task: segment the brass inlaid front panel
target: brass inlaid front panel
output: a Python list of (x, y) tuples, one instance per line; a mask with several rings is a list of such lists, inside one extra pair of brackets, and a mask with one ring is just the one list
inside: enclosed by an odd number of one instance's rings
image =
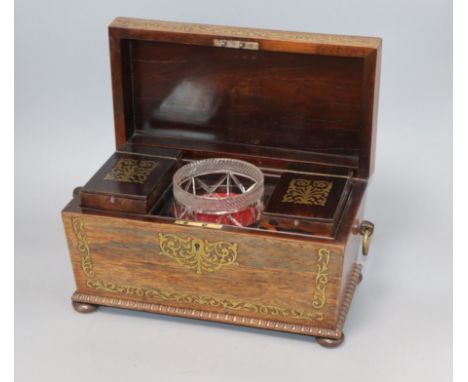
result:
[(320, 180), (298, 179), (292, 179), (282, 199), (282, 203), (290, 203), (310, 205), (314, 205), (325, 206), (327, 201), (328, 196), (333, 186), (333, 182)]
[(121, 182), (136, 183), (143, 184), (157, 166), (159, 162), (148, 160), (142, 160), (130, 159), (126, 158), (124, 159), (120, 159), (112, 169), (110, 172), (108, 172), (104, 178), (104, 180), (113, 180)]
[[(70, 219), (74, 238), (74, 245), (79, 256), (77, 264), (83, 273), (82, 281), (87, 288), (138, 300), (179, 307), (184, 306), (197, 306), (208, 311), (221, 308), (223, 312), (242, 312), (287, 319), (324, 321), (326, 312), (329, 274), (329, 266), (332, 254), (328, 248), (318, 248), (315, 262), (315, 275), (309, 279), (312, 293), (307, 293), (305, 302), (289, 304), (284, 299), (278, 300), (275, 294), (265, 298), (265, 289), (257, 289), (258, 296), (231, 298), (237, 294), (231, 292), (222, 292), (216, 288), (208, 293), (204, 287), (197, 291), (172, 289), (168, 284), (160, 283), (155, 277), (156, 285), (150, 286), (148, 278), (146, 282), (119, 281), (121, 269), (118, 274), (102, 271), (96, 272), (90, 244), (83, 219), (75, 216)], [(248, 254), (251, 248), (240, 248), (238, 243), (223, 241), (214, 241), (166, 233), (153, 236), (157, 245), (158, 240), (162, 256), (173, 260), (183, 269), (189, 270), (193, 274), (215, 273), (220, 269), (231, 269), (233, 280), (221, 275), (221, 279), (234, 283), (241, 265), (245, 266), (240, 272), (251, 272), (252, 263), (248, 268), (243, 263), (242, 253)], [(168, 268), (164, 277), (182, 277), (181, 272), (176, 276), (177, 272)], [(147, 266), (142, 263), (136, 263), (129, 259), (129, 266)], [(269, 276), (278, 277), (279, 268)], [(125, 260), (119, 266), (125, 268)], [(103, 258), (100, 253), (100, 266)], [(112, 229), (123, 229), (116, 226)], [(151, 274), (150, 268), (146, 270)]]
[(173, 259), (180, 265), (187, 269), (200, 274), (204, 272), (212, 272), (217, 271), (222, 267), (229, 265), (238, 265), (237, 261), (237, 244), (230, 242), (212, 242), (190, 237), (185, 238), (170, 234), (164, 234), (160, 233), (158, 236), (161, 250), (160, 254)]

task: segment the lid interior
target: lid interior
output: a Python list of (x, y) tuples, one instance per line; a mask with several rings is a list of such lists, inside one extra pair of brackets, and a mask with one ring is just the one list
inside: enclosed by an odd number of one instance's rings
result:
[[(111, 54), (113, 49), (113, 71), (114, 105), (117, 109), (122, 103), (124, 111), (125, 140), (166, 147), (210, 153), (227, 153), (281, 158), (288, 161), (326, 162), (356, 169), (362, 176), (368, 176), (370, 167), (375, 61), (370, 62), (367, 56), (352, 54), (346, 55), (312, 54), (259, 50), (234, 49), (187, 43), (160, 41), (156, 35), (149, 39), (134, 38), (127, 29), (125, 36), (119, 35), (117, 50), (111, 38)], [(122, 142), (117, 131), (117, 145)]]

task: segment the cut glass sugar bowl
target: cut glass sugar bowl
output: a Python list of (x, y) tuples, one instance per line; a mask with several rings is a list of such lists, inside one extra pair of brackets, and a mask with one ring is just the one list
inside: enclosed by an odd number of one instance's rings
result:
[(180, 219), (239, 226), (250, 226), (256, 223), (260, 218), (263, 206), (264, 176), (260, 169), (253, 165), (244, 161), (226, 158), (212, 158), (189, 163), (177, 170), (173, 177), (174, 207), (175, 217)]

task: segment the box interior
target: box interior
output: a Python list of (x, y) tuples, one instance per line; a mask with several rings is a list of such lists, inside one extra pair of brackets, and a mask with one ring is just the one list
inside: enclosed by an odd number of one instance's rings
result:
[[(301, 171), (294, 166), (285, 169), (280, 162), (278, 166), (260, 167), (265, 177), (265, 189), (263, 201), (265, 210), (261, 220), (249, 227), (234, 227), (240, 229), (279, 232), (283, 234), (297, 234), (314, 237), (335, 237), (341, 225), (347, 217), (346, 210), (349, 206), (349, 199), (357, 197), (353, 190), (353, 181), (352, 172), (347, 175), (340, 174), (339, 169), (327, 168), (328, 172), (323, 171), (320, 166), (301, 166)], [(174, 203), (171, 176), (179, 167), (192, 161), (189, 154), (186, 158), (184, 151), (179, 156), (178, 162), (171, 171), (171, 175), (164, 182), (163, 186), (155, 184), (161, 180), (150, 176), (147, 187), (152, 188), (157, 186), (165, 187), (160, 190), (156, 199), (150, 201), (145, 211), (132, 210), (120, 207), (125, 204), (116, 204), (112, 201), (115, 196), (124, 196), (120, 193), (113, 192), (114, 187), (106, 187), (101, 203), (92, 205), (86, 200), (87, 194), (99, 191), (103, 186), (103, 182), (119, 183), (115, 180), (99, 180), (108, 174), (109, 168), (105, 166), (99, 169), (90, 182), (80, 191), (81, 207), (84, 212), (95, 213), (103, 212), (107, 214), (111, 212), (139, 219), (150, 217), (164, 218), (168, 222), (173, 223), (177, 220), (174, 215)], [(301, 179), (309, 177), (342, 184), (346, 183), (346, 194), (343, 187), (335, 197), (331, 197), (329, 203), (325, 206), (315, 206), (308, 214), (304, 206), (285, 203), (279, 213), (271, 213), (268, 208), (274, 194), (284, 175)], [(145, 146), (131, 145), (127, 144), (124, 151), (117, 152), (121, 157), (132, 156), (136, 153), (140, 153), (147, 159), (161, 160), (156, 149), (149, 149)], [(93, 190), (93, 184), (99, 184), (98, 190)], [(134, 196), (130, 194), (125, 195), (131, 200)], [(112, 161), (116, 155), (116, 152), (111, 157)], [(270, 224), (272, 218), (276, 224)], [(296, 211), (305, 210), (302, 214)]]
[(124, 106), (125, 142), (186, 150), (186, 156), (217, 156), (221, 153), (251, 158), (282, 159), (290, 162), (323, 163), (334, 166), (352, 169), (356, 174), (365, 176), (368, 171), (369, 150), (365, 137), (368, 133), (369, 90), (366, 84), (368, 68), (365, 58), (357, 56), (343, 56), (219, 48), (219, 47), (133, 39), (121, 39), (118, 59), (121, 70), (122, 91), (114, 101)]
[[(211, 35), (206, 29), (193, 27), (200, 33), (192, 33), (179, 25), (168, 23), (149, 24), (138, 20), (129, 24), (117, 21), (109, 28), (116, 145), (117, 149), (146, 155), (156, 149), (174, 149), (180, 151), (179, 165), (198, 159), (221, 157), (245, 160), (261, 168), (265, 176), (265, 203), (267, 207), (284, 172), (319, 176), (325, 179), (338, 176), (347, 178), (347, 192), (330, 198), (325, 215), (316, 208), (305, 214), (301, 213), (301, 207), (289, 207), (265, 212), (280, 215), (264, 224), (233, 229), (255, 229), (278, 234), (301, 234), (306, 236), (336, 238), (343, 225), (348, 231), (361, 203), (372, 168), (379, 60), (380, 41), (376, 39), (352, 37), (341, 39), (336, 36), (307, 42), (289, 35), (273, 34), (271, 39), (262, 31), (223, 30), (220, 35)], [(124, 200), (126, 210), (115, 209), (112, 213), (143, 219), (156, 218), (172, 223), (172, 186), (169, 180), (154, 201), (148, 193), (144, 203), (135, 207)], [(82, 205), (81, 209), (102, 213), (113, 196), (107, 194), (93, 207)], [(250, 42), (259, 49), (236, 49), (231, 47)], [(232, 45), (214, 44), (224, 38)]]

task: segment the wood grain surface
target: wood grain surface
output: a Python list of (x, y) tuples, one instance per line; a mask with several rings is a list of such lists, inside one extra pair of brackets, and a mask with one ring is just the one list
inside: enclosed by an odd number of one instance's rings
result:
[[(130, 298), (137, 301), (161, 303), (166, 305), (222, 313), (234, 313), (240, 316), (255, 317), (287, 322), (312, 324), (319, 322), (322, 328), (335, 328), (343, 259), (343, 248), (332, 243), (326, 246), (311, 244), (304, 245), (301, 241), (239, 235), (233, 236), (218, 230), (184, 226), (168, 225), (88, 215), (84, 216), (64, 212), (63, 217), (78, 291), (110, 297)], [(200, 271), (189, 260), (197, 257), (192, 248), (193, 240), (200, 240), (204, 248), (210, 264), (218, 262), (214, 258), (223, 254), (223, 248), (217, 252), (209, 246), (225, 243), (235, 246), (235, 260), (215, 269), (202, 263)], [(165, 254), (161, 241), (165, 238), (170, 240), (178, 255), (172, 257)], [(179, 248), (180, 241), (189, 243), (185, 250)]]
[[(249, 153), (293, 161), (310, 161), (335, 165), (346, 163), (359, 177), (368, 178), (372, 167), (374, 130), (376, 123), (376, 101), (379, 81), (380, 39), (224, 27), (119, 18), (109, 27), (116, 136), (117, 147), (134, 138), (150, 144), (206, 154), (224, 152), (232, 154)], [(258, 43), (258, 50), (234, 49), (214, 46), (214, 41), (222, 38), (246, 40), (250, 39)]]

